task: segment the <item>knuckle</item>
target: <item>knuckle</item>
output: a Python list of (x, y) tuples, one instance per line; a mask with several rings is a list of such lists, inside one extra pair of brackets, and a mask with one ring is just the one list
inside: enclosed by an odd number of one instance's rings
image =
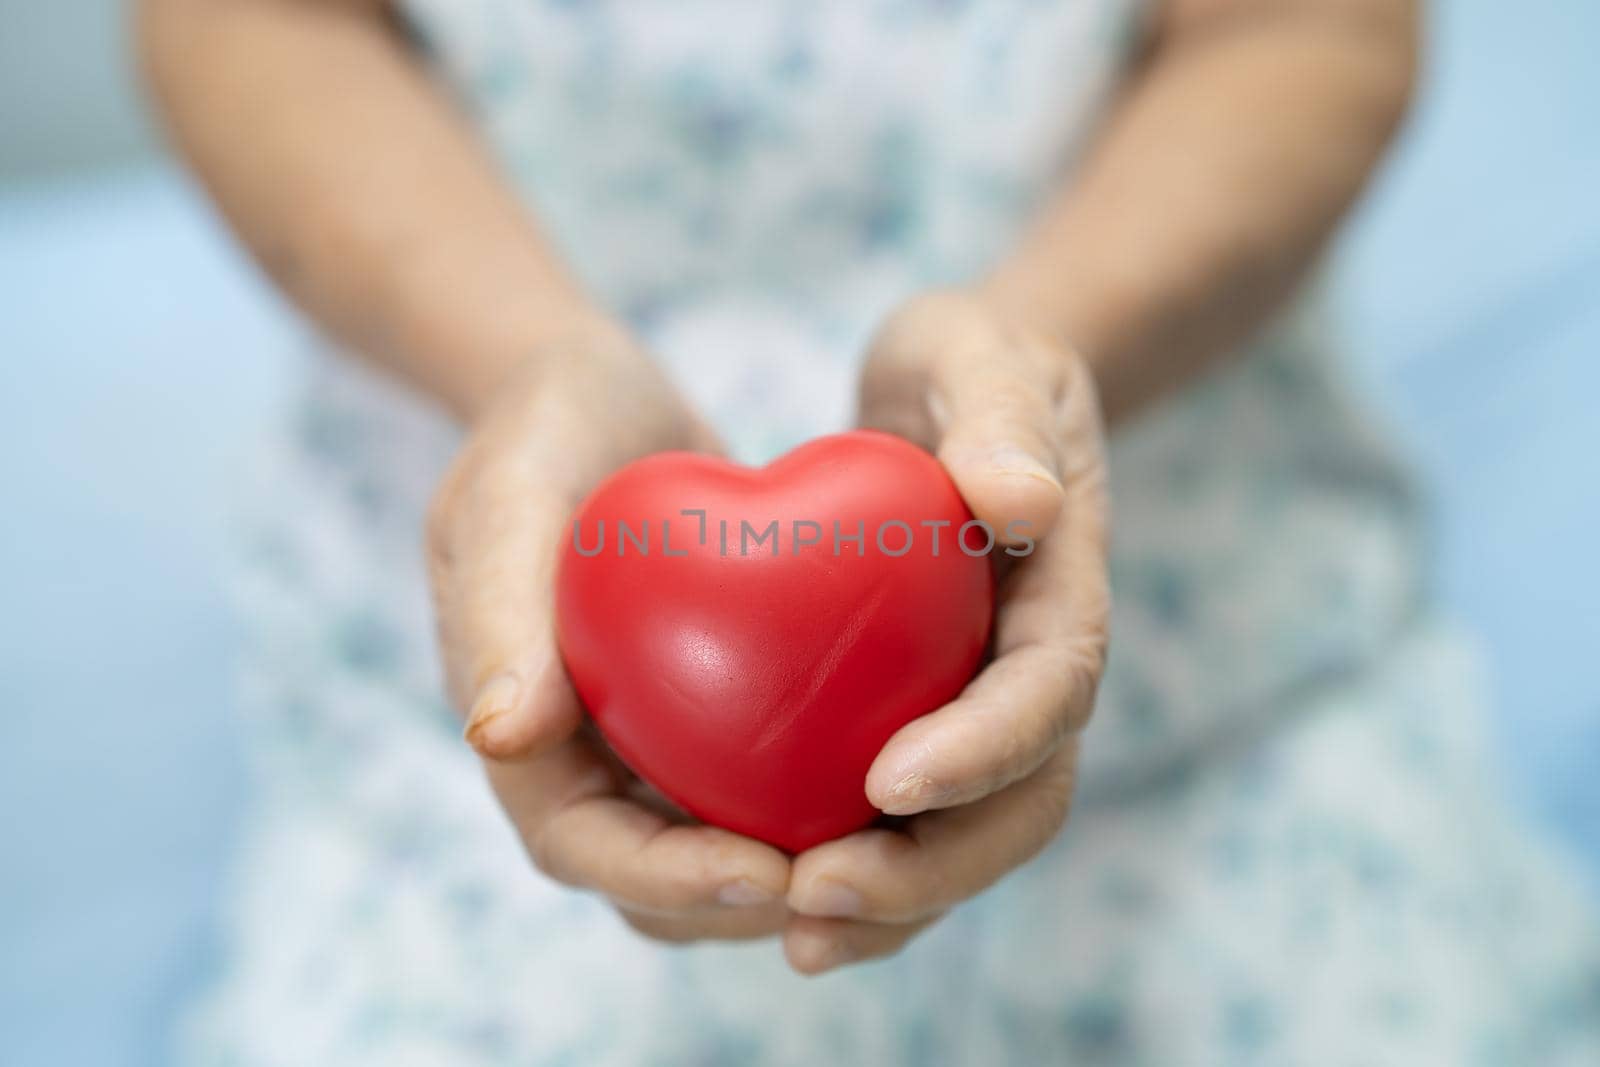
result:
[(1035, 721), (1027, 735), (1031, 748), (1052, 751), (1086, 725), (1094, 705), (1105, 661), (1106, 641), (1099, 627), (1065, 640), (1059, 647), (1040, 656), (1040, 666), (1046, 675), (1046, 690), (1052, 697), (1040, 704)]
[(962, 895), (955, 884), (952, 872), (937, 864), (929, 864), (923, 866), (924, 874), (922, 884), (915, 893), (907, 893), (898, 910), (899, 920), (903, 922), (914, 921), (934, 910), (948, 908), (958, 901)]
[(1095, 631), (1080, 637), (1061, 659), (1064, 700), (1060, 713), (1053, 716), (1057, 732), (1054, 739), (1057, 743), (1082, 729), (1088, 722), (1096, 700), (1106, 654), (1106, 642), (1102, 633)]
[(570, 855), (571, 850), (561, 847), (560, 837), (547, 827), (544, 831), (524, 835), (525, 849), (533, 866), (545, 876), (558, 884), (571, 888), (584, 888), (584, 882)]
[(693, 909), (704, 903), (709, 894), (705, 892), (701, 881), (693, 872), (679, 871), (669, 871), (660, 876), (653, 889), (653, 903), (665, 910), (680, 911)]
[(1038, 794), (1038, 804), (1041, 826), (1047, 831), (1040, 845), (1047, 841), (1065, 822), (1070, 810), (1076, 783), (1076, 770), (1075, 747), (1070, 745), (1041, 768)]
[(974, 411), (968, 429), (973, 437), (998, 444), (1008, 443), (1052, 467), (1056, 466), (1055, 434), (1048, 421), (1047, 402), (1040, 390), (1025, 381), (1013, 379), (1009, 381), (998, 381), (980, 397), (975, 397), (972, 402), (983, 405)]
[(1038, 766), (1059, 741), (1065, 731), (1060, 721), (1061, 717), (1052, 707), (1038, 707), (1029, 712), (1024, 712), (1005, 732), (998, 751), (983, 777), (983, 795), (987, 795), (1020, 778)]
[(1103, 671), (1108, 650), (1109, 636), (1107, 621), (1103, 612), (1096, 608), (1087, 623), (1070, 643), (1065, 661), (1068, 665), (1071, 677), (1080, 692), (1087, 690), (1091, 693)]
[(644, 868), (652, 872), (652, 904), (665, 909), (680, 910), (696, 907), (710, 895), (707, 888), (711, 880), (711, 861), (697, 850), (681, 848), (673, 829), (667, 829), (653, 838), (643, 849), (639, 858)]
[(1074, 424), (1089, 421), (1098, 425), (1100, 404), (1097, 385), (1087, 360), (1074, 351), (1068, 351), (1063, 358), (1059, 353), (1054, 361), (1055, 371), (1053, 397), (1053, 407), (1062, 421)]
[(896, 870), (892, 869), (888, 875), (868, 880), (854, 879), (847, 883), (863, 900), (857, 917), (866, 921), (884, 923), (900, 923), (910, 921), (943, 898), (938, 896), (943, 876), (936, 872), (925, 873), (918, 867)]
[(1102, 674), (1106, 671), (1106, 655), (1110, 647), (1110, 596), (1101, 583), (1085, 582), (1081, 599), (1063, 613), (1047, 660), (1052, 673), (1051, 684), (1056, 692), (1062, 694), (1062, 701), (1074, 710), (1092, 702)]
[[(964, 895), (959, 887), (958, 871), (944, 862), (915, 862), (906, 864), (900, 874), (889, 884), (879, 888), (871, 917), (879, 922), (908, 923), (920, 921), (924, 917), (952, 906)], [(913, 825), (938, 821), (925, 818), (913, 821)]]

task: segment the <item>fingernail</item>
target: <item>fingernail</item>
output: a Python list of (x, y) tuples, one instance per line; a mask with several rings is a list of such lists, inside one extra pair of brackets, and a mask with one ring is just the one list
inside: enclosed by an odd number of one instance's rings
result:
[(494, 724), (516, 707), (520, 691), (520, 685), (516, 676), (502, 672), (494, 677), (482, 687), (473, 705), (464, 733), (465, 740), (482, 753), (494, 732)]
[(945, 792), (934, 780), (919, 772), (911, 772), (899, 779), (886, 794), (882, 812), (892, 815), (912, 815), (926, 810)]
[(720, 904), (732, 907), (754, 907), (770, 903), (776, 899), (774, 894), (749, 880), (741, 878), (722, 886), (717, 894)]
[(1002, 445), (994, 449), (990, 456), (990, 462), (999, 473), (1030, 477), (1044, 481), (1057, 489), (1061, 488), (1059, 480), (1050, 470), (1033, 455), (1014, 445)]
[(790, 903), (797, 912), (817, 917), (848, 918), (860, 915), (863, 909), (863, 899), (858, 891), (841, 883), (826, 879), (820, 879), (810, 884), (809, 888), (798, 895), (799, 899)]

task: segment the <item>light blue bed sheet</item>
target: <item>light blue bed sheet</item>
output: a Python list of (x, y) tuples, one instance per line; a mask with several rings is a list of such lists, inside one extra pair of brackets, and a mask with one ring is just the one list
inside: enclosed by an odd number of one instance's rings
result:
[(0, 1062), (10, 1067), (160, 1064), (170, 1010), (208, 964), (208, 935), (228, 838), (244, 797), (232, 725), (234, 634), (219, 586), (227, 495), (241, 451), (281, 387), (296, 328), (230, 253), (195, 195), (166, 171), (80, 182), (0, 197), (0, 783)]
[[(219, 589), (227, 500), (240, 454), (283, 393), (303, 333), (229, 247), (195, 193), (169, 170), (158, 169), (0, 194), (0, 824), (0, 1059), (10, 1066), (160, 1064), (172, 1007), (205, 972), (227, 842), (245, 795), (231, 711), (234, 638)], [(1437, 500), (1443, 528), (1437, 575), (1445, 600), (1483, 634), (1493, 655), (1507, 764), (1521, 800), (1559, 830), (1600, 877), (1600, 413), (1600, 126), (1592, 120), (1600, 73), (1584, 50), (1600, 38), (1600, 8), (1581, 0), (1537, 6), (1466, 0), (1444, 5), (1430, 93), (1404, 150), (1343, 247), (1338, 286), (1361, 377), (1416, 455)]]
[(1492, 653), (1500, 727), (1509, 765), (1528, 802), (1566, 833), (1600, 874), (1600, 125), (1599, 5), (1583, 0), (1508, 5), (1497, 0), (1441, 0), (1432, 4), (1437, 23), (1425, 92), (1402, 150), (1374, 190), (1341, 249), (1338, 289), (1358, 370), (1396, 433), (1411, 446), (1436, 501), (1441, 527), (1437, 576), (1444, 600), (1485, 637)]

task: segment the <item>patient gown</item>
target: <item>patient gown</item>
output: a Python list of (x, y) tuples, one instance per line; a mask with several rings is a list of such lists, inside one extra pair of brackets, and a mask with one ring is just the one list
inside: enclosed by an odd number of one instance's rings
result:
[[(1112, 442), (1114, 641), (1071, 822), (1047, 852), (919, 937), (900, 956), (808, 980), (788, 973), (775, 943), (665, 947), (638, 938), (601, 900), (547, 883), (525, 860), (443, 700), (422, 568), (421, 515), (459, 435), (423, 404), (332, 352), (324, 354), (251, 478), (237, 587), (252, 649), (245, 679), (257, 797), (228, 900), (219, 975), (180, 1027), (183, 1062), (240, 1065), (1001, 1065), (1600, 1065), (1600, 930), (1593, 901), (1503, 794), (1485, 725), (1483, 677), (1469, 641), (1430, 611), (1422, 580), (1426, 535), (1406, 473), (1340, 387), (1336, 332), (1308, 296), (1223, 369), (1121, 429)], [(969, 279), (1002, 253), (1039, 199), (1069, 176), (1146, 29), (1148, 12), (1126, 0), (407, 0), (400, 13), (410, 37), (588, 285), (635, 327), (743, 460), (759, 463), (812, 436), (849, 425), (857, 361), (876, 320), (917, 289)]]

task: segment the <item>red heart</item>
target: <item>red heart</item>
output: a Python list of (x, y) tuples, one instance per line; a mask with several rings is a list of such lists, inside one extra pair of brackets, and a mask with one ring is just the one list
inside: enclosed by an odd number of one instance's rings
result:
[(905, 723), (953, 699), (972, 676), (987, 643), (994, 581), (982, 549), (990, 542), (936, 459), (897, 436), (859, 430), (818, 439), (757, 470), (693, 453), (662, 453), (636, 461), (605, 480), (578, 510), (557, 578), (560, 649), (577, 692), (609, 743), (631, 769), (695, 817), (796, 852), (859, 828), (877, 815), (863, 792), (866, 772), (888, 738)]

